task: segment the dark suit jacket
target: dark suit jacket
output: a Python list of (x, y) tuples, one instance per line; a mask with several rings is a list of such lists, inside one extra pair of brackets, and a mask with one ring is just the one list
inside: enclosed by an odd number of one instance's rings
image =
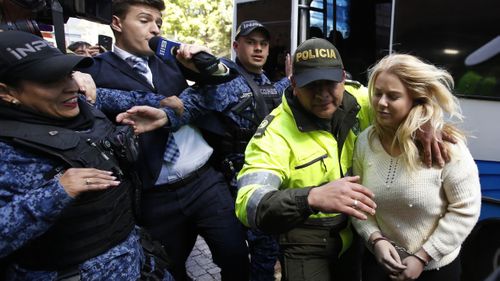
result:
[(178, 95), (188, 86), (185, 80), (183, 73), (175, 61), (169, 60), (164, 62), (155, 56), (149, 57), (149, 64), (153, 77), (154, 89), (148, 82), (146, 78), (135, 71), (122, 59), (112, 52), (107, 52), (94, 58), (94, 64), (90, 67), (82, 70), (92, 75), (98, 87), (119, 89), (124, 90), (138, 90), (157, 93), (164, 96)]
[[(188, 85), (181, 70), (175, 61), (168, 61), (164, 62), (155, 56), (149, 57), (149, 64), (153, 77), (154, 88), (149, 84), (146, 78), (135, 71), (122, 59), (112, 52), (107, 52), (94, 58), (94, 63), (91, 67), (80, 70), (92, 75), (97, 87), (118, 89), (127, 91), (134, 90), (153, 92), (165, 96), (179, 95)], [(141, 135), (139, 139), (141, 154), (139, 161), (138, 169), (145, 188), (153, 186), (158, 177), (160, 172), (167, 139), (169, 133), (167, 129), (162, 128), (149, 133)], [(113, 121), (115, 116), (107, 116)]]

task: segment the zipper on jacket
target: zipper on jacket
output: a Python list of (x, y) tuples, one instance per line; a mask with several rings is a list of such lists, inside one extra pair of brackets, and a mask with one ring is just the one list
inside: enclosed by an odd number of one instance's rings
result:
[(323, 155), (310, 161), (306, 163), (295, 167), (296, 171), (297, 169), (301, 169), (311, 165), (315, 163), (315, 162), (322, 161), (323, 165), (325, 165), (323, 159), (327, 158), (329, 156), (326, 154)]
[(321, 161), (321, 163), (324, 169), (325, 173), (328, 172), (328, 169), (326, 165), (324, 159), (326, 158), (322, 158)]

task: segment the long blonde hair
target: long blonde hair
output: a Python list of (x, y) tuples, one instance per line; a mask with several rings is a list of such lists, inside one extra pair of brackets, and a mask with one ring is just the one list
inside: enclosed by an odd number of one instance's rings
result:
[(432, 127), (434, 134), (438, 131), (444, 132), (458, 139), (465, 141), (465, 136), (463, 132), (449, 122), (445, 122), (444, 112), (448, 114), (450, 119), (454, 118), (462, 121), (461, 111), (457, 99), (451, 92), (453, 88), (454, 84), (452, 76), (445, 70), (437, 67), (431, 64), (426, 63), (414, 56), (405, 54), (393, 54), (385, 57), (369, 70), (369, 81), (368, 86), (371, 102), (373, 98), (374, 88), (375, 82), (380, 73), (385, 72), (390, 73), (398, 77), (405, 87), (413, 100), (413, 106), (405, 119), (399, 126), (393, 137), (392, 133), (382, 128), (374, 117), (374, 129), (369, 137), (370, 145), (373, 143), (373, 139), (377, 135), (381, 138), (392, 137), (392, 142), (392, 146), (398, 145), (402, 152), (404, 160), (409, 170), (415, 170), (421, 161), (421, 155), (422, 149), (415, 141), (415, 136), (418, 129), (428, 122)]

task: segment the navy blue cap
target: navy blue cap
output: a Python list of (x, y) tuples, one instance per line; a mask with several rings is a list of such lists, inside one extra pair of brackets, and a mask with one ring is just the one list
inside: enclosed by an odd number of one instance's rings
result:
[(89, 67), (93, 62), (92, 58), (74, 55), (63, 54), (60, 50), (52, 46), (48, 42), (41, 38), (30, 33), (18, 31), (6, 31), (0, 33), (0, 81), (25, 80), (39, 82), (48, 82), (55, 81), (64, 77), (70, 73), (77, 67)]
[(262, 24), (259, 22), (255, 20), (249, 20), (241, 23), (238, 28), (236, 32), (235, 39), (236, 40), (241, 36), (246, 36), (248, 35), (255, 30), (261, 30), (267, 38), (268, 39), (270, 38), (270, 34), (266, 27)]

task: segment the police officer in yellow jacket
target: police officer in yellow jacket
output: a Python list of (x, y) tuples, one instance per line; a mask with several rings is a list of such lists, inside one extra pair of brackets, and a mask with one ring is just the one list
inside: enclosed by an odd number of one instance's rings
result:
[(372, 192), (358, 184), (359, 177), (349, 176), (356, 136), (370, 124), (370, 116), (367, 90), (359, 84), (346, 81), (342, 61), (337, 49), (327, 40), (314, 38), (299, 44), (293, 58), (292, 86), (285, 91), (282, 102), (260, 125), (245, 152), (245, 164), (238, 177), (238, 192), (236, 204), (237, 217), (246, 225), (267, 232), (280, 234), (281, 263), (283, 280), (331, 280), (334, 265), (339, 255), (349, 246), (352, 234), (348, 225), (347, 215), (362, 219), (376, 211)]

